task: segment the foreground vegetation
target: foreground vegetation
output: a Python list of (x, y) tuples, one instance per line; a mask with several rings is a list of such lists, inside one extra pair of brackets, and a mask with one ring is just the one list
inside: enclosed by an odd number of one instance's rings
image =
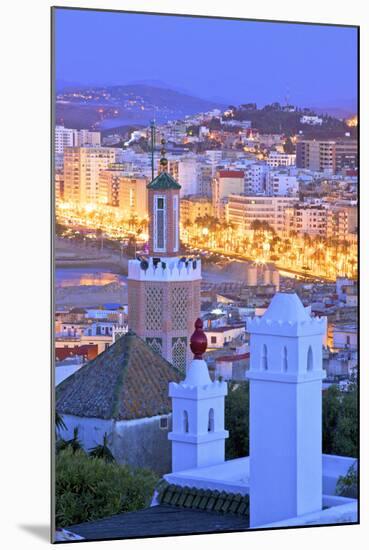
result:
[(95, 520), (118, 513), (134, 511), (149, 506), (158, 478), (151, 470), (135, 469), (89, 455), (79, 449), (74, 451), (71, 445), (64, 449), (59, 451), (56, 456), (55, 477), (56, 527), (64, 527), (88, 521)]

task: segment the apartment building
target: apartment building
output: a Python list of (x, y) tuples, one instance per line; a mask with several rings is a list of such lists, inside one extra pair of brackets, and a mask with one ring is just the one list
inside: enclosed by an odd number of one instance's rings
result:
[(110, 164), (115, 162), (115, 148), (89, 147), (67, 147), (64, 152), (64, 200), (80, 204), (96, 204), (99, 200), (99, 180), (100, 172), (108, 168)]
[(296, 163), (296, 155), (294, 154), (281, 153), (276, 151), (271, 151), (268, 156), (266, 160), (267, 165), (272, 168), (282, 166), (286, 167), (289, 166), (294, 166)]
[(335, 153), (336, 173), (340, 173), (346, 170), (353, 170), (358, 168), (358, 147), (357, 140), (341, 140), (336, 142)]
[(244, 193), (251, 195), (261, 194), (265, 193), (266, 181), (266, 177), (269, 171), (269, 167), (263, 163), (255, 163), (245, 167), (244, 172)]
[(283, 233), (285, 225), (285, 212), (287, 208), (292, 206), (296, 202), (296, 198), (290, 197), (249, 196), (245, 195), (229, 195), (226, 207), (226, 216), (227, 220), (235, 225), (241, 231), (252, 229), (252, 222), (258, 220), (262, 222), (267, 222), (277, 233)]
[(54, 135), (55, 141), (54, 154), (63, 154), (66, 147), (81, 147), (90, 145), (93, 146), (101, 146), (101, 136), (100, 132), (90, 131), (86, 129), (79, 130), (67, 128), (57, 124)]
[(213, 207), (211, 199), (203, 196), (195, 195), (197, 196), (190, 196), (180, 199), (180, 219), (182, 224), (188, 221), (192, 224), (195, 224), (197, 218), (202, 218), (206, 216), (213, 216)]
[(169, 159), (169, 172), (173, 179), (181, 185), (180, 196), (185, 196), (193, 194), (197, 194), (198, 190), (197, 186), (198, 180), (198, 164), (196, 156), (185, 156), (179, 159)]
[(296, 147), (296, 164), (298, 168), (304, 168), (309, 170), (336, 174), (348, 169), (355, 169), (358, 165), (358, 161), (357, 140), (351, 139), (341, 139), (337, 140), (298, 140)]
[(273, 196), (296, 196), (298, 192), (299, 188), (298, 180), (296, 176), (292, 175), (286, 170), (272, 170), (266, 174), (265, 189), (266, 195)]
[(287, 236), (292, 231), (302, 235), (303, 234), (307, 234), (311, 236), (318, 236), (324, 238), (327, 234), (328, 209), (322, 205), (311, 205), (297, 204), (286, 209), (285, 214), (285, 229)]
[(124, 218), (128, 219), (136, 215), (140, 220), (148, 217), (148, 195), (147, 188), (148, 180), (143, 174), (128, 173), (120, 169), (120, 165), (111, 165), (108, 169), (100, 171), (99, 182), (99, 201), (114, 207), (117, 207)]
[(296, 164), (298, 168), (308, 169), (312, 171), (331, 173), (335, 173), (335, 141), (302, 140), (297, 142), (296, 147)]
[(77, 141), (78, 131), (74, 129), (65, 128), (64, 126), (56, 126), (54, 133), (54, 154), (63, 154), (66, 147), (70, 147), (77, 146)]

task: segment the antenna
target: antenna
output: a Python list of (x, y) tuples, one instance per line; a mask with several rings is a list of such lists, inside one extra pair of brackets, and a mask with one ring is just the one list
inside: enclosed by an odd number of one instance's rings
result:
[(155, 141), (156, 137), (155, 126), (155, 120), (153, 120), (150, 122), (151, 142), (151, 165), (152, 181), (154, 178), (154, 157)]
[(286, 93), (285, 98), (286, 106), (290, 105), (289, 104), (290, 98), (290, 91), (288, 87), (286, 90)]

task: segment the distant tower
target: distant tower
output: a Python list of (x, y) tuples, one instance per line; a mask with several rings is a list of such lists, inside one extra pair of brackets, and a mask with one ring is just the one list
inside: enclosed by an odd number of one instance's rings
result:
[(201, 319), (197, 319), (194, 332), (191, 338), (191, 347), (194, 357), (189, 366), (185, 380), (178, 384), (173, 382), (169, 383), (169, 395), (172, 399), (173, 421), (173, 430), (168, 436), (172, 443), (172, 471), (176, 472), (188, 469), (213, 465), (224, 462), (225, 456), (225, 440), (228, 436), (228, 431), (224, 430), (224, 400), (227, 393), (227, 382), (216, 381), (212, 382), (209, 375), (206, 362), (202, 358), (202, 354), (206, 351), (207, 343), (206, 336), (202, 329), (203, 325)]
[(168, 160), (165, 158), (164, 139), (162, 145), (159, 175), (148, 186), (149, 228), (149, 258), (130, 260), (128, 268), (128, 326), (172, 364), (184, 371), (191, 357), (188, 345), (194, 322), (200, 313), (201, 260), (192, 258), (183, 258), (179, 256), (180, 243), (179, 222), (180, 201), (179, 196), (180, 185), (167, 173)]
[(322, 381), (324, 374), (322, 367), (322, 342), (326, 329), (325, 319), (310, 317), (296, 294), (277, 293), (262, 318), (256, 318), (248, 322), (248, 330), (251, 336), (250, 347), (251, 364), (247, 376), (250, 381), (250, 526), (254, 527), (320, 510), (322, 506)]

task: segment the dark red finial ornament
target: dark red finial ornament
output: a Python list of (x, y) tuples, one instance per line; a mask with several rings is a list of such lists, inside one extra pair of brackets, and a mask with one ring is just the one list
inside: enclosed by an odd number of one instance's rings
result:
[(203, 330), (203, 322), (199, 317), (195, 323), (195, 330), (191, 337), (190, 342), (190, 348), (194, 355), (194, 359), (202, 359), (202, 356), (205, 352), (207, 348), (207, 339), (206, 335)]

